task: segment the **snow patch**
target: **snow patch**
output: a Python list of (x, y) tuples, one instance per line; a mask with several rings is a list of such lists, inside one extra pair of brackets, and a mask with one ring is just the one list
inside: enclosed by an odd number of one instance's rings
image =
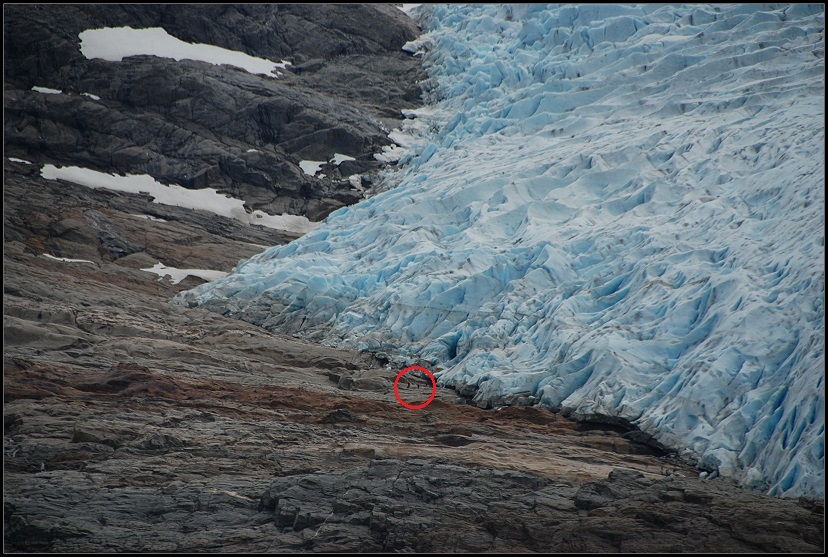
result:
[(243, 69), (250, 73), (274, 77), (281, 75), (280, 69), (285, 69), (290, 63), (286, 61), (276, 62), (261, 58), (251, 56), (245, 53), (202, 43), (187, 43), (170, 35), (162, 28), (133, 29), (129, 27), (90, 29), (79, 34), (81, 52), (88, 59), (101, 59), (109, 61), (122, 61), (125, 57), (147, 55), (174, 59), (178, 61), (186, 59), (205, 62), (216, 65), (232, 65)]
[(132, 215), (133, 217), (158, 222), (169, 222), (165, 219), (156, 217), (150, 215), (142, 214), (140, 215)]
[(322, 166), (326, 165), (326, 161), (316, 161), (304, 160), (299, 163), (300, 167), (306, 175), (314, 176), (320, 171)]
[(159, 262), (150, 268), (143, 268), (141, 270), (159, 275), (159, 280), (163, 280), (165, 277), (169, 277), (172, 284), (178, 284), (188, 276), (192, 275), (203, 279), (207, 281), (214, 281), (226, 277), (228, 273), (220, 271), (197, 269), (180, 269), (173, 267), (169, 267)]
[(348, 161), (352, 161), (356, 160), (355, 158), (350, 156), (338, 153), (335, 153), (334, 157), (328, 161), (338, 166), (343, 162)]
[(129, 193), (150, 195), (155, 203), (206, 211), (251, 224), (302, 234), (312, 230), (315, 224), (303, 216), (285, 215), (269, 215), (259, 210), (249, 214), (244, 210), (245, 201), (226, 196), (211, 188), (193, 190), (176, 185), (166, 185), (158, 182), (149, 175), (130, 175), (120, 176), (78, 167), (58, 167), (48, 164), (41, 169), (42, 178), (53, 180), (60, 179), (93, 188), (100, 188)]
[(47, 254), (42, 254), (47, 258), (58, 261), (74, 263), (89, 263), (94, 265), (96, 264), (92, 261), (80, 259), (76, 259), (57, 257)]
[(63, 92), (64, 91), (45, 87), (37, 86), (33, 86), (31, 90), (34, 91), (46, 94), (62, 94)]
[(351, 187), (359, 191), (365, 191), (362, 185), (362, 178), (360, 174), (356, 174), (348, 177)]

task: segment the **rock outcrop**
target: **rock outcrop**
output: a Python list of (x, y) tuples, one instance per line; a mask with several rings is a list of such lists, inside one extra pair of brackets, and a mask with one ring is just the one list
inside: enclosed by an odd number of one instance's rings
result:
[[(5, 154), (41, 164), (73, 165), (108, 172), (151, 175), (159, 181), (194, 188), (212, 187), (246, 201), (250, 210), (304, 215), (316, 222), (338, 207), (360, 200), (362, 192), (352, 187), (347, 176), (371, 172), (381, 166), (372, 156), (390, 142), (387, 132), (404, 118), (399, 110), (419, 105), (419, 80), (423, 78), (418, 61), (400, 48), (419, 32), (412, 19), (391, 5), (214, 5), (14, 5), (4, 7), (5, 96)], [(209, 44), (266, 59), (291, 62), (278, 78), (258, 75), (230, 66), (152, 56), (132, 56), (118, 62), (85, 58), (80, 49), (79, 34), (88, 29), (127, 26), (135, 28), (160, 27), (185, 42)], [(322, 170), (326, 177), (307, 176), (298, 164), (303, 160), (328, 161), (337, 153), (355, 158), (345, 168), (329, 165)], [(47, 94), (31, 88), (46, 87), (62, 94)]]

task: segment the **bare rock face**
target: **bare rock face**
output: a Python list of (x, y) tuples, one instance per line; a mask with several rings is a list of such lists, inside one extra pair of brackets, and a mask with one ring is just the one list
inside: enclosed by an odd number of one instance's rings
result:
[[(73, 165), (109, 172), (151, 175), (159, 181), (194, 188), (212, 187), (245, 200), (250, 209), (302, 215), (318, 221), (335, 209), (355, 202), (363, 196), (346, 179), (350, 174), (367, 173), (380, 167), (372, 155), (389, 143), (388, 132), (403, 118), (400, 109), (418, 106), (422, 74), (417, 60), (400, 49), (419, 32), (413, 21), (392, 5), (212, 5), (16, 5), (4, 7), (5, 69), (5, 153), (39, 164)], [(250, 74), (236, 67), (150, 56), (129, 57), (119, 62), (86, 59), (80, 51), (78, 34), (87, 29), (123, 26), (137, 28), (160, 27), (183, 41), (209, 44), (276, 61), (292, 62), (279, 78)], [(337, 152), (355, 158), (349, 168), (327, 167), (324, 179), (307, 175), (299, 167), (300, 160), (330, 160)], [(63, 94), (45, 94), (31, 90), (36, 86), (60, 90)]]
[[(292, 235), (202, 212), (156, 204), (145, 195), (110, 192), (41, 178), (38, 165), (4, 160), (4, 550), (8, 552), (526, 552), (821, 552), (824, 548), (824, 501), (778, 499), (745, 491), (721, 479), (700, 479), (697, 472), (618, 424), (580, 424), (532, 405), (527, 396), (502, 401), (502, 408), (482, 409), (441, 388), (425, 409), (410, 411), (397, 402), (393, 387), (397, 373), (383, 357), (334, 349), (283, 336), (217, 314), (170, 304), (173, 295), (205, 279), (191, 275), (179, 282), (146, 271), (159, 262), (175, 268), (230, 271), (239, 260), (292, 239)], [(303, 104), (292, 123), (314, 102), (362, 103), (352, 126), (367, 152), (372, 141), (364, 114), (380, 119), (388, 108), (402, 106), (403, 81), (381, 93), (371, 90), (376, 68), (366, 63), (409, 37), (410, 25), (384, 6), (6, 6), (6, 154), (36, 162), (62, 162), (112, 171), (147, 172), (185, 179), (191, 171), (249, 192), (269, 192), (260, 202), (312, 211), (348, 201), (322, 181), (291, 182), (297, 153), (310, 153), (300, 134), (262, 139), (266, 129), (292, 133), (280, 124), (282, 102)], [(292, 56), (299, 70), (283, 80), (260, 81), (239, 71), (141, 58), (120, 64), (83, 60), (76, 54), (76, 31), (98, 25), (163, 26), (184, 40), (206, 42), (274, 57)], [(236, 117), (215, 107), (216, 122), (197, 112), (208, 105), (214, 87), (239, 100)], [(397, 389), (406, 402), (420, 405), (431, 393), (431, 384), (412, 377)], [(352, 125), (320, 108), (321, 130)], [(29, 90), (33, 84), (76, 92), (47, 96)], [(181, 84), (169, 98), (162, 98), (167, 82)], [(99, 103), (78, 95), (88, 88), (103, 99)], [(278, 193), (253, 183), (259, 179), (277, 184)], [(326, 90), (313, 102), (308, 83)], [(375, 12), (384, 25), (364, 24)], [(252, 144), (263, 158), (243, 155)], [(350, 74), (347, 83), (332, 80)]]

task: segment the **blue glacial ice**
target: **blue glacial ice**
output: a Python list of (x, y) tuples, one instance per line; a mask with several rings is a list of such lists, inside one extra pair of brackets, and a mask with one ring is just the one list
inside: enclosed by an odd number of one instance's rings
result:
[(230, 276), (178, 295), (177, 301), (331, 345), (393, 354), (399, 364), (424, 359), (440, 370), (439, 383), (473, 393), (475, 402), (485, 406), (513, 393), (532, 393), (541, 405), (577, 418), (622, 417), (698, 465), (774, 495), (824, 497), (824, 7), (820, 5), (548, 6), (422, 5), (419, 18), (427, 35), (406, 47), (425, 49), (427, 105), (407, 122), (415, 135), (396, 169), (387, 171), (382, 192), (356, 205), (338, 210), (308, 235), (241, 262)]

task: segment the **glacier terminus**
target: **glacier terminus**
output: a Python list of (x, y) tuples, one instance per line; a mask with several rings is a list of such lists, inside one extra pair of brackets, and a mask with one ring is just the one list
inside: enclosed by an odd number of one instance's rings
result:
[(634, 425), (697, 466), (771, 495), (824, 497), (824, 175), (824, 5), (435, 5), (415, 9), (424, 34), (405, 48), (422, 58), (429, 77), (424, 86), (427, 105), (409, 114), (399, 163), (386, 171), (380, 190), (360, 203), (337, 210), (305, 236), (239, 263), (231, 275), (180, 294), (175, 300), (332, 346), (387, 353), (398, 363), (430, 361), (440, 384), (470, 394), (479, 406), (495, 405), (509, 395), (527, 393), (540, 405), (579, 420), (617, 419)]

